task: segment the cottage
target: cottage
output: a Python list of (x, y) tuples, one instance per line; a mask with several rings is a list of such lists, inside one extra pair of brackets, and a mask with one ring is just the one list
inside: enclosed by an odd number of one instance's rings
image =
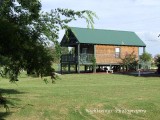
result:
[[(104, 68), (109, 66), (110, 70), (112, 67), (117, 68), (114, 70), (120, 70), (120, 66), (121, 60), (125, 55), (134, 52), (135, 56), (136, 54), (137, 59), (139, 59), (139, 48), (142, 47), (144, 52), (146, 46), (142, 40), (133, 32), (127, 31), (107, 30), (96, 29), (82, 28), (71, 27), (71, 28), (67, 30), (60, 44), (61, 44), (62, 47), (74, 47), (75, 50), (73, 54), (66, 54), (61, 56), (61, 66), (68, 65), (68, 72), (70, 72), (70, 66), (75, 64), (76, 72), (80, 73), (80, 66), (83, 65), (85, 69), (85, 71), (92, 66), (93, 66), (93, 59), (95, 59), (96, 64), (100, 70), (100, 68)], [(62, 71), (62, 66), (61, 68), (61, 73)]]

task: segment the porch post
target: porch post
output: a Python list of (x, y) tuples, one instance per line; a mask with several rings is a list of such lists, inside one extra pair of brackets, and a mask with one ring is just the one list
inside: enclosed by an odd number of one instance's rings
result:
[(110, 70), (112, 70), (112, 65), (110, 63)]
[(87, 72), (87, 65), (84, 66), (85, 72)]
[(60, 72), (62, 75), (62, 55), (60, 58)]
[[(96, 63), (96, 45), (94, 45), (94, 57)], [(93, 68), (93, 72), (96, 73), (96, 65), (94, 65)]]
[(77, 73), (78, 72), (77, 69), (77, 63), (75, 66), (75, 72)]
[(145, 47), (143, 47), (143, 53), (145, 53)]
[(60, 65), (60, 72), (62, 75), (62, 62)]
[(68, 64), (68, 73), (70, 73), (70, 61)]
[(140, 68), (140, 64), (139, 59), (140, 61), (140, 55), (139, 50), (140, 48), (138, 46), (138, 61), (137, 70), (141, 69)]
[(78, 45), (78, 73), (80, 73), (80, 42)]

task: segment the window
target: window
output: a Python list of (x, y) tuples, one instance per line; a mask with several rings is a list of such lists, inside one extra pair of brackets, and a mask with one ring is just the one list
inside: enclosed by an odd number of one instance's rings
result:
[(120, 48), (116, 47), (118, 48), (115, 48), (115, 58), (120, 58)]
[(81, 60), (84, 62), (88, 61), (87, 60), (87, 48), (82, 48)]
[(87, 48), (82, 48), (82, 54), (87, 54)]

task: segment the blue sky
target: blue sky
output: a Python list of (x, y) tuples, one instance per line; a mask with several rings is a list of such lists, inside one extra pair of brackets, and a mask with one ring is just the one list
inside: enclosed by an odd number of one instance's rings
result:
[[(75, 10), (91, 10), (96, 13), (99, 18), (100, 19), (95, 19), (95, 21), (94, 28), (99, 29), (124, 30), (122, 31), (132, 31), (136, 32), (139, 37), (146, 43), (147, 46), (145, 50), (153, 55), (160, 54), (160, 37), (157, 36), (160, 34), (160, 0), (41, 0), (42, 4), (42, 10), (45, 11), (50, 11), (51, 9), (60, 8), (67, 8)], [(70, 26), (75, 27), (87, 27), (87, 25), (84, 20), (79, 20), (69, 24)], [(61, 31), (60, 34), (60, 39), (61, 39), (65, 31)]]

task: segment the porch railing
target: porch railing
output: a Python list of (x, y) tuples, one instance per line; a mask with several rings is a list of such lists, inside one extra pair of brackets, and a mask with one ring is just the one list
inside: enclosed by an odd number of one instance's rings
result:
[[(112, 53), (114, 54), (96, 54), (96, 56), (95, 57), (99, 59), (97, 60), (103, 61), (104, 59), (104, 61), (108, 59), (109, 57), (110, 59), (111, 60), (112, 59), (117, 61), (118, 60), (122, 59), (121, 58), (121, 57), (125, 56), (125, 54), (121, 54), (121, 56), (119, 56), (120, 58), (118, 58), (117, 59), (116, 54)], [(85, 64), (89, 63), (90, 64), (94, 62), (92, 61), (94, 57), (94, 54), (81, 53), (79, 57), (80, 57), (79, 60), (81, 61), (79, 61), (81, 64)], [(65, 62), (68, 63), (66, 62), (78, 63), (78, 57), (77, 55), (71, 54), (65, 54), (61, 56), (61, 62)], [(111, 61), (109, 61), (111, 62), (113, 61)]]
[(87, 54), (84, 53), (80, 54), (80, 63), (84, 64), (85, 63), (92, 63), (92, 62), (94, 55), (92, 54)]
[(61, 62), (77, 62), (78, 60), (78, 56), (76, 56), (73, 54), (63, 54), (65, 55), (61, 55)]
[[(78, 62), (78, 56), (73, 54), (65, 54), (61, 56), (61, 62)], [(81, 64), (88, 63), (92, 63), (93, 57), (95, 55), (91, 54), (86, 54), (82, 53), (84, 54), (80, 54), (80, 62)]]

